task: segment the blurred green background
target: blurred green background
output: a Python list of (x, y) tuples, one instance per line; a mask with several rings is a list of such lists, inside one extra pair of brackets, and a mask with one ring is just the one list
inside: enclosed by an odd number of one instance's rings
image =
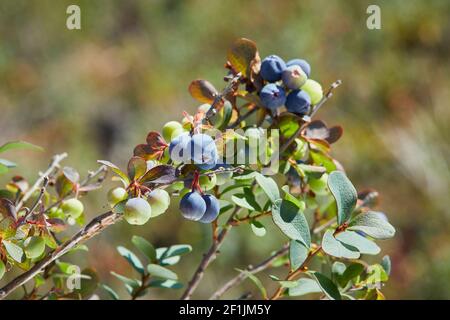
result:
[[(388, 299), (450, 299), (450, 199), (449, 195), (450, 85), (450, 4), (448, 0), (372, 1), (189, 1), (163, 0), (121, 1), (12, 0), (0, 2), (0, 143), (10, 140), (23, 139), (45, 147), (45, 153), (17, 152), (6, 155), (21, 166), (0, 179), (4, 182), (19, 172), (31, 180), (46, 166), (52, 154), (67, 151), (71, 157), (64, 163), (85, 172), (97, 166), (96, 159), (107, 159), (123, 167), (136, 144), (144, 142), (147, 131), (161, 129), (165, 121), (181, 119), (183, 110), (193, 112), (198, 105), (186, 91), (190, 81), (197, 78), (209, 79), (218, 89), (223, 86), (224, 64), (227, 49), (234, 39), (244, 36), (257, 42), (262, 57), (275, 53), (287, 59), (303, 57), (312, 65), (312, 78), (327, 86), (337, 79), (343, 79), (343, 84), (319, 114), (329, 125), (342, 124), (345, 136), (335, 145), (334, 154), (342, 163), (358, 189), (373, 187), (383, 195), (378, 209), (385, 212), (398, 231), (395, 238), (382, 243), (384, 252), (391, 255), (393, 262), (392, 278), (384, 290)], [(90, 242), (91, 251), (76, 260), (82, 266), (92, 265), (100, 272), (101, 280), (114, 287), (120, 287), (119, 281), (109, 275), (110, 269), (130, 276), (133, 271), (114, 249), (119, 243), (131, 248), (130, 236), (138, 233), (159, 246), (188, 242), (196, 249), (175, 268), (183, 281), (187, 281), (209, 243), (209, 227), (181, 219), (174, 202), (173, 210), (141, 227), (132, 227), (122, 222)], [(219, 257), (208, 272), (196, 296), (206, 296), (236, 273), (234, 267), (242, 268), (265, 258), (283, 239), (274, 228), (262, 242), (245, 226), (233, 229)], [(81, 6), (82, 30), (70, 31), (66, 29), (66, 8), (70, 3)], [(366, 25), (368, 4), (377, 4), (381, 7), (382, 30), (367, 30)], [(103, 210), (107, 187), (87, 197), (90, 217)], [(156, 299), (180, 296), (181, 292), (154, 291), (147, 297)], [(225, 297), (232, 298), (254, 287), (246, 282), (240, 289), (232, 291)]]

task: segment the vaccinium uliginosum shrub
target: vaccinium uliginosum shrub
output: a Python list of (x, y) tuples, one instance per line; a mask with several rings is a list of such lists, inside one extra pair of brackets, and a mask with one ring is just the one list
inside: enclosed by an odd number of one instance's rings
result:
[[(169, 268), (180, 260), (180, 256), (193, 250), (189, 244), (155, 248), (145, 238), (134, 236), (131, 240), (140, 255), (120, 245), (117, 250), (134, 268), (137, 278), (110, 272), (124, 283), (132, 300), (142, 297), (153, 288), (184, 289), (181, 298), (190, 299), (200, 284), (205, 270), (216, 258), (222, 243), (234, 239), (227, 239), (230, 228), (248, 225), (256, 237), (267, 237), (266, 225), (274, 223), (285, 238), (278, 251), (266, 253), (272, 257), (250, 266), (230, 282), (212, 292), (210, 298), (219, 299), (229, 289), (247, 279), (255, 282), (261, 293), (257, 298), (273, 299), (309, 294), (313, 297), (331, 299), (383, 299), (381, 289), (388, 279), (391, 267), (389, 257), (385, 256), (376, 263), (363, 262), (368, 255), (379, 255), (380, 249), (375, 241), (392, 237), (395, 231), (383, 213), (370, 210), (377, 202), (378, 193), (372, 190), (357, 192), (345, 173), (343, 167), (330, 153), (332, 145), (342, 136), (343, 130), (340, 126), (329, 127), (321, 120), (312, 119), (341, 81), (336, 81), (326, 93), (320, 84), (309, 77), (315, 74), (307, 61), (299, 58), (285, 62), (280, 56), (271, 55), (261, 61), (255, 42), (241, 38), (233, 43), (227, 54), (225, 89), (221, 92), (206, 80), (194, 80), (189, 87), (190, 94), (202, 104), (163, 126), (162, 133), (151, 131), (143, 144), (136, 146), (125, 171), (107, 161), (99, 161), (102, 167), (81, 179), (77, 170), (59, 165), (66, 155), (56, 155), (47, 171), (32, 185), (20, 176), (14, 176), (0, 193), (0, 277), (8, 281), (0, 290), (0, 300), (13, 293), (24, 299), (90, 298), (93, 294), (107, 294), (114, 299), (122, 298), (110, 286), (103, 284), (94, 270), (86, 267), (79, 287), (73, 288), (64, 280), (72, 275), (75, 266), (63, 261), (65, 255), (77, 249), (86, 249), (84, 242), (123, 218), (131, 225), (145, 225), (151, 235), (153, 219), (163, 220), (165, 215), (179, 213), (180, 223), (186, 223), (198, 228), (207, 224), (212, 225), (211, 246), (187, 283), (182, 284), (190, 274), (183, 274), (182, 279)], [(107, 200), (112, 209), (86, 224), (83, 196), (101, 186), (108, 168), (118, 185), (109, 191)], [(269, 267), (284, 269), (285, 277), (272, 276), (258, 279), (256, 273)], [(74, 224), (84, 225), (83, 229), (71, 236), (65, 228)], [(0, 153), (15, 147), (31, 145), (15, 142), (0, 147)], [(0, 158), (0, 175), (14, 165)], [(22, 269), (23, 274), (15, 278), (9, 275), (15, 269)], [(16, 294), (15, 289), (25, 285), (25, 294)], [(168, 212), (170, 202), (180, 209)], [(269, 283), (275, 288), (272, 293), (264, 288)], [(53, 282), (50, 292), (43, 284)], [(34, 283), (26, 283), (29, 278), (34, 278)]]

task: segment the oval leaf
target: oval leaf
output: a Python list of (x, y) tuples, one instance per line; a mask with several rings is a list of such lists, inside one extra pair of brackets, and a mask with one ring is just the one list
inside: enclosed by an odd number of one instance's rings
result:
[(138, 236), (133, 236), (131, 241), (150, 261), (155, 262), (157, 261), (156, 255), (156, 251), (152, 244), (142, 237)]
[(178, 278), (177, 274), (176, 274), (172, 271), (166, 268), (156, 264), (150, 264), (147, 266), (147, 270), (152, 276), (166, 279), (177, 280)]
[(117, 249), (120, 255), (124, 257), (133, 267), (133, 268), (139, 272), (139, 273), (144, 274), (145, 272), (144, 268), (141, 262), (137, 256), (132, 252), (126, 248), (121, 246), (120, 245)]
[(0, 153), (10, 150), (15, 149), (29, 149), (39, 151), (43, 151), (43, 148), (27, 142), (23, 141), (13, 141), (5, 143), (1, 146), (0, 147)]
[(227, 59), (235, 71), (241, 73), (249, 79), (251, 75), (251, 68), (254, 61), (259, 59), (259, 54), (255, 42), (244, 38), (241, 38), (234, 42), (230, 48), (227, 55)]
[(307, 278), (302, 278), (297, 281), (297, 285), (295, 287), (289, 288), (288, 293), (289, 296), (300, 296), (313, 293), (321, 293), (322, 291), (321, 287), (319, 285), (315, 280)]
[(266, 234), (266, 229), (262, 223), (258, 221), (254, 220), (252, 221), (251, 222), (251, 228), (254, 234), (259, 237), (264, 237)]
[(338, 214), (337, 219), (339, 225), (343, 224), (349, 220), (354, 209), (357, 201), (357, 193), (353, 185), (344, 173), (339, 171), (334, 171), (329, 174), (328, 180), (328, 186), (336, 201)]
[(274, 180), (259, 173), (255, 173), (255, 177), (258, 184), (263, 190), (273, 204), (274, 203), (280, 199), (280, 193), (278, 187), (278, 186)]
[(291, 268), (292, 270), (296, 270), (301, 266), (308, 256), (309, 250), (304, 244), (298, 241), (293, 240), (290, 242), (289, 253), (289, 257)]
[(128, 176), (130, 180), (136, 180), (143, 176), (147, 170), (147, 165), (146, 160), (140, 157), (134, 156), (129, 160), (127, 168)]
[(324, 235), (322, 241), (322, 248), (324, 252), (330, 255), (338, 258), (355, 259), (359, 258), (360, 254), (355, 247), (350, 246), (339, 241), (333, 236), (333, 230), (327, 230)]
[(312, 272), (311, 274), (324, 293), (329, 299), (334, 300), (341, 300), (341, 296), (339, 291), (336, 285), (328, 278), (322, 274), (318, 272)]
[(198, 79), (191, 82), (189, 86), (189, 91), (193, 98), (194, 98), (200, 102), (204, 103), (208, 103), (211, 104), (214, 100), (218, 92), (213, 85), (209, 82), (205, 80)]
[(23, 249), (14, 243), (6, 240), (3, 240), (2, 244), (3, 244), (6, 250), (11, 257), (13, 259), (17, 262), (21, 263), (23, 260), (24, 254)]
[(272, 216), (275, 223), (281, 230), (284, 234), (290, 238), (290, 239), (299, 241), (309, 248), (311, 240), (309, 227), (306, 219), (304, 215), (301, 211), (299, 207), (292, 202), (287, 200), (278, 199), (272, 207)]
[(348, 230), (361, 231), (372, 237), (376, 239), (385, 239), (392, 238), (395, 234), (395, 228), (388, 222), (377, 212), (370, 211), (366, 213), (362, 213), (357, 216), (350, 222)]
[(337, 234), (335, 238), (341, 242), (356, 248), (361, 254), (365, 254), (374, 255), (378, 254), (382, 250), (374, 242), (366, 238), (355, 232), (351, 231), (345, 231)]

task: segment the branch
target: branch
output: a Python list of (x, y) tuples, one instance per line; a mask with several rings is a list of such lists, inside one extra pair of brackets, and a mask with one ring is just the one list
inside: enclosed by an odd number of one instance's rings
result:
[(44, 270), (44, 268), (59, 258), (78, 245), (92, 238), (109, 226), (112, 225), (121, 219), (122, 215), (111, 211), (109, 211), (95, 218), (69, 240), (64, 243), (51, 252), (43, 259), (37, 263), (30, 269), (17, 277), (0, 289), (0, 301), (6, 297), (16, 289), (26, 283)]
[(274, 261), (279, 257), (285, 254), (289, 249), (289, 244), (286, 244), (279, 250), (274, 253), (269, 257), (264, 260), (255, 266), (250, 265), (244, 270), (247, 272), (241, 272), (236, 276), (230, 280), (223, 286), (215, 292), (213, 294), (209, 299), (212, 300), (216, 300), (218, 299), (229, 290), (234, 287), (239, 285), (248, 278), (248, 273), (255, 274), (260, 272), (272, 266), (273, 261)]
[[(315, 256), (322, 250), (322, 246), (318, 246), (315, 250), (310, 252), (305, 260), (299, 268), (294, 271), (290, 272), (286, 278), (285, 281), (290, 281), (295, 279), (298, 275), (307, 270), (307, 266), (314, 256)], [(278, 287), (278, 288), (270, 299), (271, 300), (276, 300), (281, 297), (284, 292), (285, 288), (281, 286)]]
[(238, 85), (241, 78), (241, 73), (239, 73), (231, 79), (228, 84), (222, 92), (222, 93), (216, 95), (213, 102), (210, 107), (206, 113), (205, 117), (203, 118), (203, 122), (205, 122), (215, 115), (217, 111), (216, 108), (217, 106), (222, 100), (225, 97), (235, 89), (236, 85)]
[(235, 216), (242, 208), (236, 207), (230, 216), (227, 222), (224, 226), (222, 230), (217, 237), (213, 237), (213, 242), (207, 253), (204, 256), (195, 272), (190, 281), (185, 291), (181, 297), (182, 300), (189, 300), (194, 292), (198, 286), (204, 275), (204, 273), (209, 264), (214, 261), (217, 257), (218, 252), (225, 238), (232, 226), (232, 222)]
[(40, 176), (36, 181), (33, 186), (29, 189), (27, 191), (19, 202), (16, 207), (16, 210), (19, 211), (22, 207), (25, 202), (34, 194), (34, 192), (38, 190), (43, 183), (45, 178), (50, 176), (53, 172), (53, 171), (59, 167), (59, 163), (63, 160), (68, 156), (67, 153), (61, 153), (63, 154), (58, 154), (53, 157), (51, 162), (47, 170), (43, 173)]

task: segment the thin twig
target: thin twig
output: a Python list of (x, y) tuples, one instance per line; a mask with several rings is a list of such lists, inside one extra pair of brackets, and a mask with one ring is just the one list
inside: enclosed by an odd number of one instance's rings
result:
[(227, 222), (224, 226), (222, 230), (215, 239), (213, 237), (213, 242), (210, 247), (208, 251), (204, 256), (191, 279), (186, 289), (181, 297), (182, 300), (189, 300), (194, 292), (198, 286), (204, 275), (204, 273), (209, 264), (217, 258), (217, 254), (225, 238), (232, 226), (231, 223), (235, 217), (241, 209), (240, 207), (236, 207), (234, 211), (231, 214)]
[(20, 221), (19, 225), (23, 225), (27, 220), (33, 213), (40, 204), (45, 193), (46, 189), (47, 186), (49, 182), (49, 178), (46, 176), (44, 176), (43, 180), (43, 184), (42, 186), (38, 197), (33, 205), (28, 211), (24, 217), (20, 219)]
[(216, 300), (218, 299), (229, 290), (234, 287), (240, 284), (248, 278), (248, 274), (255, 274), (260, 272), (272, 266), (272, 263), (279, 257), (284, 255), (289, 249), (289, 244), (285, 244), (283, 247), (261, 262), (255, 266), (249, 265), (245, 270), (245, 272), (240, 272), (238, 275), (231, 279), (224, 285), (219, 289), (213, 293), (213, 295), (208, 299), (212, 300)]
[(222, 93), (216, 95), (211, 105), (202, 121), (204, 122), (208, 121), (211, 117), (215, 115), (217, 111), (216, 108), (217, 106), (222, 100), (225, 97), (234, 90), (234, 89), (239, 82), (241, 78), (241, 73), (239, 73), (231, 79), (228, 84), (222, 92)]
[(121, 219), (122, 215), (111, 211), (109, 211), (95, 218), (77, 233), (72, 238), (61, 245), (51, 252), (47, 254), (47, 256), (37, 263), (30, 269), (17, 277), (0, 289), (0, 300), (2, 300), (19, 287), (23, 285), (40, 273), (50, 264), (78, 245), (92, 238), (109, 226), (112, 225)]
[(65, 159), (67, 157), (67, 153), (61, 153), (63, 154), (58, 154), (53, 157), (51, 162), (47, 170), (43, 173), (39, 177), (31, 188), (29, 188), (17, 205), (15, 210), (19, 211), (22, 207), (25, 202), (33, 195), (35, 191), (39, 189), (43, 182), (46, 177), (48, 177), (47, 178), (51, 176), (54, 170), (58, 168), (61, 161)]
[[(315, 256), (322, 250), (322, 246), (318, 246), (316, 249), (310, 252), (305, 260), (300, 267), (296, 269), (296, 270), (289, 273), (285, 280), (286, 281), (290, 281), (295, 279), (298, 275), (307, 270), (307, 266), (314, 256)], [(276, 300), (281, 297), (285, 290), (285, 288), (281, 286), (278, 287), (278, 288), (270, 299), (271, 300)]]

